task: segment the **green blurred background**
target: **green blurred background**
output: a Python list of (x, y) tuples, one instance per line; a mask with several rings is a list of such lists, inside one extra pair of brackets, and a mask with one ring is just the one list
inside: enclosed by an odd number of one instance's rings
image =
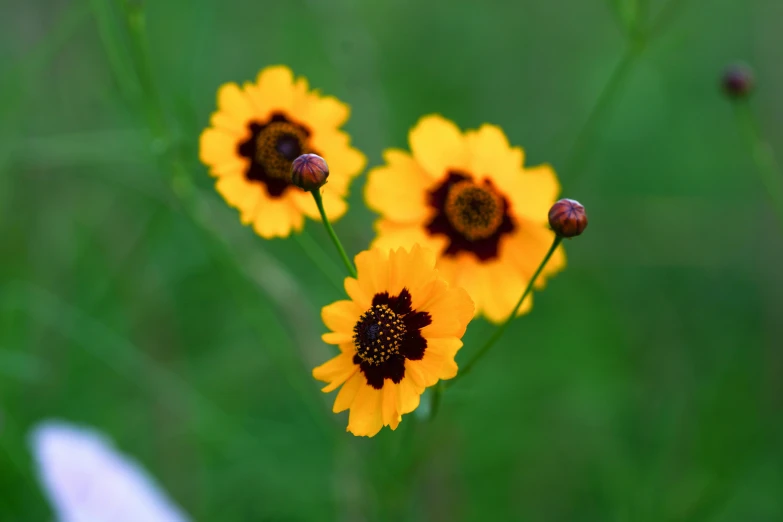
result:
[[(783, 238), (732, 109), (718, 86), (723, 67), (739, 58), (755, 66), (759, 86), (751, 103), (767, 140), (783, 152), (783, 3), (778, 0), (487, 0), (350, 0), (224, 1), (39, 0), (3, 3), (0, 12), (0, 521), (49, 521), (52, 515), (35, 478), (26, 438), (33, 423), (51, 416), (98, 427), (143, 463), (196, 521), (276, 520), (783, 521), (783, 271)], [(561, 178), (565, 194), (586, 204), (591, 224), (584, 236), (568, 243), (569, 267), (537, 295), (533, 312), (514, 323), (500, 345), (467, 377), (445, 395), (441, 411), (432, 424), (411, 413), (397, 431), (362, 440), (344, 432), (347, 416), (331, 414), (332, 395), (323, 395), (309, 370), (333, 354), (321, 341), (320, 307), (344, 295), (335, 281), (341, 272), (323, 229), (311, 220), (296, 240), (262, 241), (219, 198), (197, 156), (198, 136), (215, 107), (215, 93), (220, 83), (251, 80), (260, 68), (280, 62), (353, 107), (347, 129), (374, 166), (386, 146), (406, 146), (408, 128), (424, 113), (439, 112), (469, 129), (488, 121), (503, 126), (512, 143), (525, 146), (529, 163), (552, 162)], [(350, 214), (335, 225), (351, 253), (363, 250), (372, 238), (371, 215), (362, 205), (363, 175), (352, 186)], [(464, 361), (490, 330), (484, 321), (473, 322), (457, 362)], [(329, 256), (323, 271), (314, 270), (308, 256), (320, 249)]]

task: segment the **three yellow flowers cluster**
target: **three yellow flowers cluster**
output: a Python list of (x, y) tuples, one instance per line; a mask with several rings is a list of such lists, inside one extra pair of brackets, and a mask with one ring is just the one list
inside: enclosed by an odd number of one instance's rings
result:
[[(524, 150), (511, 146), (501, 128), (489, 124), (463, 133), (454, 123), (436, 114), (422, 117), (409, 133), (410, 151), (391, 149), (384, 151), (385, 164), (370, 170), (365, 189), (365, 203), (380, 215), (372, 248), (356, 256), (357, 277), (344, 280), (349, 299), (324, 307), (322, 317), (330, 332), (323, 336), (324, 341), (338, 346), (341, 354), (312, 371), (315, 378), (327, 382), (325, 393), (340, 388), (333, 411), (350, 410), (348, 430), (357, 435), (373, 436), (385, 425), (395, 430), (403, 414), (414, 411), (425, 388), (457, 375), (455, 356), (468, 323), (477, 313), (496, 323), (504, 320), (513, 310), (555, 237), (547, 224), (547, 213), (561, 189), (551, 166), (524, 167)], [(291, 164), (302, 154), (314, 153), (327, 160), (330, 176), (320, 192), (326, 217), (335, 221), (347, 211), (346, 199), (351, 181), (363, 171), (367, 158), (350, 145), (350, 137), (339, 129), (349, 117), (349, 108), (337, 99), (309, 89), (307, 81), (283, 65), (262, 69), (255, 83), (222, 85), (217, 94), (218, 108), (200, 139), (200, 157), (216, 179), (216, 188), (226, 201), (239, 210), (241, 220), (264, 238), (285, 237), (303, 228), (304, 218), (321, 219), (313, 196), (291, 183)], [(536, 281), (536, 289), (566, 264), (563, 250), (558, 247)], [(518, 313), (531, 309), (532, 298), (528, 297)]]

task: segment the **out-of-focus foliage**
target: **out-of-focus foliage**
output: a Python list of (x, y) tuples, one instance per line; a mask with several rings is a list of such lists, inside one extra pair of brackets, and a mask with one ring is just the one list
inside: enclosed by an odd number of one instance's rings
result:
[[(656, 1), (561, 0), (546, 2), (295, 0), (283, 2), (136, 1), (128, 9), (118, 0), (9, 2), (0, 9), (0, 404), (0, 520), (41, 521), (52, 518), (35, 478), (26, 436), (32, 424), (52, 416), (101, 428), (145, 465), (196, 521), (290, 520), (773, 521), (783, 518), (783, 360), (780, 313), (783, 308), (783, 239), (718, 80), (725, 64), (740, 58), (756, 66), (757, 88), (752, 102), (771, 145), (783, 155), (782, 4), (776, 0), (686, 0)], [(211, 189), (211, 180), (197, 158), (198, 134), (208, 121), (219, 84), (252, 79), (262, 66), (285, 62), (315, 86), (352, 104), (348, 130), (374, 166), (387, 146), (404, 147), (408, 129), (423, 113), (440, 112), (467, 129), (488, 121), (502, 126), (513, 143), (525, 146), (528, 164), (551, 162), (560, 174), (565, 194), (586, 204), (591, 228), (566, 245), (570, 267), (536, 295), (533, 312), (514, 322), (505, 337), (469, 376), (445, 394), (440, 413), (432, 425), (410, 416), (396, 432), (385, 431), (372, 440), (352, 438), (309, 372), (333, 353), (321, 340), (320, 306), (341, 298), (341, 268), (321, 227), (310, 221), (299, 239), (262, 242)], [(335, 226), (352, 254), (364, 249), (372, 238), (371, 213), (362, 206), (363, 176), (352, 186), (351, 211)], [(144, 16), (151, 67), (145, 72), (124, 20)], [(468, 329), (462, 363), (491, 330), (478, 320)], [(180, 197), (184, 179), (196, 186), (188, 204)], [(623, 76), (600, 96), (619, 64)], [(321, 249), (323, 272), (312, 268)]]

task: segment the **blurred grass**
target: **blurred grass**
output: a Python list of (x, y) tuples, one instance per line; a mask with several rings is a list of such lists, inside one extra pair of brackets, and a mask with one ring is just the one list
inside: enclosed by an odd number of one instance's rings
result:
[[(98, 426), (144, 463), (196, 520), (612, 520), (775, 521), (783, 516), (781, 305), (783, 242), (759, 178), (716, 81), (724, 65), (741, 57), (756, 67), (759, 89), (752, 106), (774, 151), (783, 151), (779, 27), (783, 6), (775, 0), (581, 1), (490, 3), (414, 1), (362, 3), (354, 0), (270, 2), (140, 2), (47, 0), (4, 7), (0, 35), (0, 234), (0, 411), (0, 520), (37, 521), (51, 518), (34, 476), (24, 436), (34, 422), (52, 416)], [(300, 241), (261, 241), (219, 199), (197, 157), (198, 134), (208, 120), (217, 87), (225, 81), (245, 81), (271, 63), (286, 63), (320, 89), (352, 104), (348, 130), (374, 166), (387, 146), (405, 146), (408, 128), (424, 113), (440, 112), (468, 128), (488, 121), (503, 126), (513, 143), (525, 146), (529, 164), (553, 162), (567, 194), (587, 204), (591, 225), (585, 236), (567, 244), (570, 267), (537, 295), (533, 312), (516, 323), (479, 367), (445, 395), (437, 422), (429, 425), (409, 414), (397, 432), (362, 441), (344, 433), (345, 415), (335, 416), (309, 370), (332, 353), (321, 341), (320, 307), (343, 294), (309, 259), (332, 251), (324, 232), (311, 221)], [(352, 187), (351, 212), (335, 226), (353, 253), (372, 239), (371, 213), (361, 205), (362, 179)], [(669, 6), (678, 7), (613, 83), (630, 42)], [(470, 326), (461, 363), (488, 333), (483, 321)], [(332, 257), (324, 270), (340, 273)]]

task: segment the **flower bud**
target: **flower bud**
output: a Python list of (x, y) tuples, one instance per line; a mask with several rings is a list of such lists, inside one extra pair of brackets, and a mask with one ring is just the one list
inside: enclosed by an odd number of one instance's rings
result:
[(550, 225), (557, 235), (562, 237), (569, 238), (581, 235), (588, 223), (586, 213), (583, 205), (576, 201), (571, 199), (561, 199), (554, 204), (551, 208), (548, 215)]
[(725, 71), (722, 78), (722, 85), (724, 90), (729, 97), (737, 99), (747, 97), (752, 91), (755, 83), (753, 71), (749, 66), (742, 64), (735, 64), (728, 67)]
[(310, 191), (318, 189), (326, 183), (329, 173), (328, 165), (323, 158), (315, 154), (302, 154), (293, 161), (291, 171), (291, 182), (296, 186), (306, 191)]

